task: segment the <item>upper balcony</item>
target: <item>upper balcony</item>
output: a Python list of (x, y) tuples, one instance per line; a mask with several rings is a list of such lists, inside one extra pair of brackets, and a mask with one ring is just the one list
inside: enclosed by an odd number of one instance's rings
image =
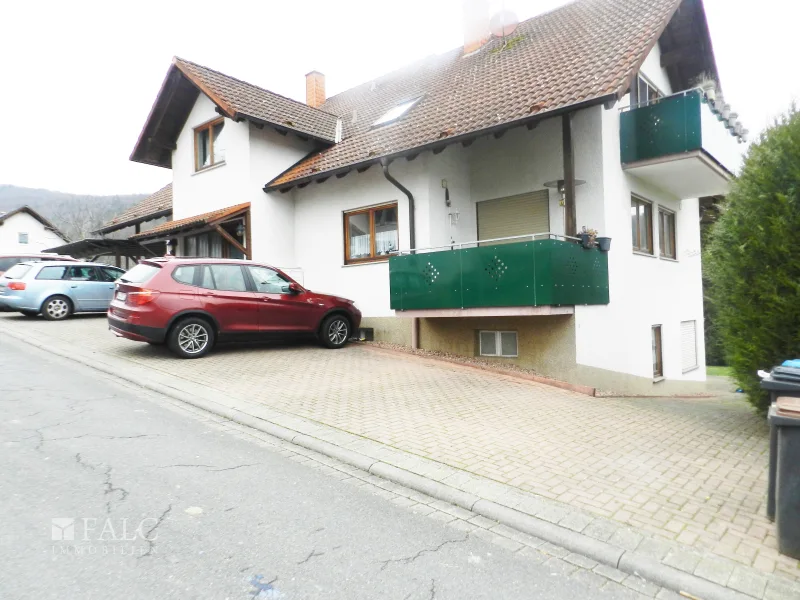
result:
[(705, 94), (700, 89), (692, 89), (622, 111), (620, 127), (621, 160), (626, 171), (683, 199), (727, 194), (730, 180), (741, 164), (743, 149), (741, 138), (722, 115), (713, 109)]
[[(562, 314), (572, 314), (574, 305), (609, 304), (608, 256), (596, 248), (586, 249), (573, 241), (555, 240), (553, 234), (534, 235), (457, 245), (438, 251), (418, 251), (414, 254), (403, 254), (390, 258), (391, 308), (406, 316), (480, 316)], [(549, 239), (535, 239), (545, 236)]]

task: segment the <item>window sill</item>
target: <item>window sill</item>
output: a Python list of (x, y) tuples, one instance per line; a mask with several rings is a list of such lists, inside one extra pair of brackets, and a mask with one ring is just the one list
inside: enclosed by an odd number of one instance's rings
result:
[(680, 261), (676, 258), (673, 258), (665, 256), (659, 256), (659, 259), (662, 260), (670, 262), (678, 263)]
[(637, 256), (639, 256), (651, 258), (657, 258), (657, 256), (656, 255), (640, 251), (634, 250), (633, 249), (633, 254)]
[(699, 369), (701, 367), (698, 365), (692, 367), (682, 371), (682, 374), (686, 374)]
[(653, 382), (654, 384), (659, 383), (665, 381), (666, 378), (664, 376), (654, 377)]
[(342, 265), (342, 268), (356, 267), (368, 265), (385, 264), (389, 262), (389, 258), (385, 259), (367, 260), (364, 261), (348, 263)]
[(192, 176), (198, 175), (204, 173), (226, 166), (227, 163), (223, 161), (224, 162), (217, 163), (208, 167), (203, 168), (192, 173)]

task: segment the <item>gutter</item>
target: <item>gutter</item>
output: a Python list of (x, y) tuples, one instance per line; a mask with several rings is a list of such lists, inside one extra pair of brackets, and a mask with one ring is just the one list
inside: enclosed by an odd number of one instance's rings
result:
[(415, 202), (413, 194), (390, 174), (389, 169), (390, 161), (382, 158), (380, 162), (383, 170), (384, 177), (398, 189), (406, 195), (408, 199), (409, 211), (409, 235), (410, 253), (413, 253), (416, 246), (415, 239)]

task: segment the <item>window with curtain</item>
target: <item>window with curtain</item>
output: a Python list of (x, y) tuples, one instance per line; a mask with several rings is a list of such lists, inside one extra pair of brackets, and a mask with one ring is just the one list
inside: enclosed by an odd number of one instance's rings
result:
[(225, 162), (224, 125), (224, 119), (219, 119), (200, 126), (195, 129), (195, 170), (199, 171), (212, 166)]
[(399, 249), (398, 220), (398, 209), (397, 204), (393, 204), (344, 213), (345, 235), (345, 260), (346, 264), (379, 260), (386, 258)]
[(631, 213), (632, 243), (634, 252), (653, 254), (652, 204), (636, 196), (632, 196), (631, 201)]
[(662, 257), (674, 259), (677, 259), (676, 246), (676, 214), (660, 208), (659, 213), (659, 241), (660, 253)]

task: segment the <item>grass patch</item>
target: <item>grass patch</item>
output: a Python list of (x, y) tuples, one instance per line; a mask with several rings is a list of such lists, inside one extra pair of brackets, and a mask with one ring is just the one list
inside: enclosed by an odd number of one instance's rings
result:
[(732, 375), (731, 368), (723, 366), (707, 366), (707, 375), (712, 376), (720, 376), (731, 377)]

